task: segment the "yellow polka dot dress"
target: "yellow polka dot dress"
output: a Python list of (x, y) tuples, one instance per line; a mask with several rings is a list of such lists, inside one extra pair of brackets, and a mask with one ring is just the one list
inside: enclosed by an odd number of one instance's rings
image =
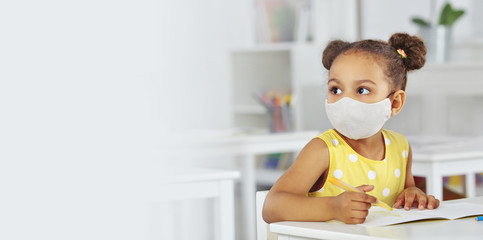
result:
[[(392, 206), (398, 194), (404, 189), (409, 146), (407, 139), (403, 135), (387, 130), (383, 129), (382, 133), (384, 137), (386, 148), (384, 160), (371, 160), (360, 155), (351, 148), (340, 136), (337, 132), (332, 129), (316, 137), (323, 140), (328, 145), (330, 156), (330, 161), (328, 175), (341, 180), (355, 187), (365, 184), (376, 186), (373, 190), (367, 193)], [(315, 192), (308, 193), (308, 195), (313, 197), (336, 196), (345, 191), (326, 181), (322, 188)]]

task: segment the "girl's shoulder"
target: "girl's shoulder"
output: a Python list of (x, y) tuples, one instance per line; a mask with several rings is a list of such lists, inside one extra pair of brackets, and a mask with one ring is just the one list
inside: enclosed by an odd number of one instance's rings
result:
[(333, 129), (329, 129), (323, 133), (313, 138), (316, 139), (320, 139), (327, 143), (328, 141), (332, 141), (336, 139), (338, 140), (340, 137)]
[(390, 130), (384, 129), (382, 129), (382, 130), (386, 143), (396, 143), (402, 145), (406, 147), (409, 143), (407, 139), (404, 135)]
[(316, 170), (320, 174), (324, 172), (329, 167), (330, 150), (326, 142), (321, 139), (317, 137), (314, 137), (305, 145), (298, 155), (294, 163), (290, 168), (294, 169), (296, 168), (304, 170), (302, 171), (307, 171)]
[(404, 135), (391, 130), (386, 129), (382, 129), (382, 131), (385, 137), (389, 137), (393, 138), (402, 139), (406, 140), (406, 137)]

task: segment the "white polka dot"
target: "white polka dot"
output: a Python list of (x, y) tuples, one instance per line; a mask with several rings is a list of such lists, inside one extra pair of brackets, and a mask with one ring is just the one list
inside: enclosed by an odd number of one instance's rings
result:
[(333, 174), (335, 178), (339, 179), (343, 176), (343, 172), (339, 169), (335, 170)]
[(350, 153), (349, 158), (351, 162), (355, 162), (359, 159), (358, 158), (356, 154), (351, 154)]
[(338, 141), (337, 139), (331, 139), (331, 140), (335, 147), (336, 146), (337, 146), (339, 142)]
[(369, 171), (368, 174), (369, 179), (373, 180), (374, 179), (376, 178), (376, 172), (374, 171)]
[(408, 154), (406, 150), (405, 149), (402, 153), (403, 158), (407, 158)]
[(398, 179), (400, 176), (400, 169), (395, 169), (395, 175)]
[(318, 191), (320, 192), (324, 192), (325, 188), (323, 187)]
[(391, 139), (385, 138), (385, 143), (386, 145), (390, 145), (391, 141), (389, 140)]
[(387, 197), (390, 193), (390, 189), (388, 188), (384, 188), (383, 193), (382, 191), (383, 196)]

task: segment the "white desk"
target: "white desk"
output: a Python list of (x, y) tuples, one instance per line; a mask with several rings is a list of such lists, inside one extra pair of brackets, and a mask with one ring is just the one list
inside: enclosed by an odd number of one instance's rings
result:
[[(270, 224), (270, 231), (278, 234), (278, 239), (282, 240), (323, 239), (439, 239), (482, 239), (483, 233), (483, 221), (478, 222), (472, 217), (455, 220), (443, 220), (423, 221), (380, 227), (367, 227), (356, 225), (350, 225), (341, 223), (327, 222), (282, 222)], [(483, 205), (483, 197), (463, 199), (453, 201), (463, 201), (475, 203)]]
[(242, 230), (244, 235), (243, 239), (256, 239), (256, 208), (255, 204), (256, 186), (256, 165), (255, 163), (257, 155), (284, 152), (299, 152), (311, 139), (320, 133), (317, 131), (305, 131), (303, 132), (275, 133), (274, 134), (254, 135), (223, 136), (211, 137), (190, 137), (188, 141), (184, 141), (179, 151), (183, 153), (185, 157), (197, 158), (211, 156), (236, 156), (239, 160), (241, 164), (241, 179), (242, 211), (243, 216)]
[[(240, 174), (236, 171), (230, 171), (210, 169), (171, 169), (168, 174), (163, 175), (164, 180), (161, 189), (156, 190), (163, 192), (162, 202), (167, 203), (179, 200), (211, 198), (214, 199), (215, 205), (215, 235), (218, 240), (235, 240), (234, 187), (234, 180), (238, 179)], [(178, 223), (171, 220), (170, 223), (175, 225), (170, 228), (166, 227), (167, 223), (161, 224), (166, 229), (162, 229), (161, 238), (174, 239), (180, 239), (176, 232), (170, 234), (170, 231), (177, 231), (176, 226)], [(170, 215), (166, 212), (172, 211), (172, 209), (162, 209), (161, 214)]]
[(465, 177), (466, 197), (475, 197), (476, 193), (475, 188), (475, 173), (483, 173), (483, 141), (478, 138), (459, 138), (440, 137), (438, 141), (436, 139), (418, 142), (417, 140), (411, 141), (412, 137), (408, 137), (411, 143), (413, 155), (413, 162), (412, 171), (414, 176), (421, 176), (426, 178), (426, 190), (428, 194), (434, 195), (437, 199), (442, 199), (443, 191), (443, 176), (464, 175)]

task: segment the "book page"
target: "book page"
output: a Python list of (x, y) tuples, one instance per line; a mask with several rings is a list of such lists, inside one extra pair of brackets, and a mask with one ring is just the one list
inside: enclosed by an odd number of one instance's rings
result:
[(483, 215), (483, 205), (464, 202), (459, 203), (455, 203), (445, 204), (441, 205), (438, 209), (430, 210), (423, 210), (424, 214), (432, 215), (444, 218), (450, 219), (454, 219), (471, 216)]
[(432, 210), (420, 210), (416, 208), (412, 208), (411, 210), (407, 211), (403, 209), (397, 209), (393, 208), (393, 212), (378, 206), (374, 206), (369, 210), (369, 214), (362, 226), (382, 226), (414, 221), (428, 219), (455, 219), (470, 216), (483, 215), (483, 205), (468, 203), (461, 203), (441, 204), (439, 208)]

